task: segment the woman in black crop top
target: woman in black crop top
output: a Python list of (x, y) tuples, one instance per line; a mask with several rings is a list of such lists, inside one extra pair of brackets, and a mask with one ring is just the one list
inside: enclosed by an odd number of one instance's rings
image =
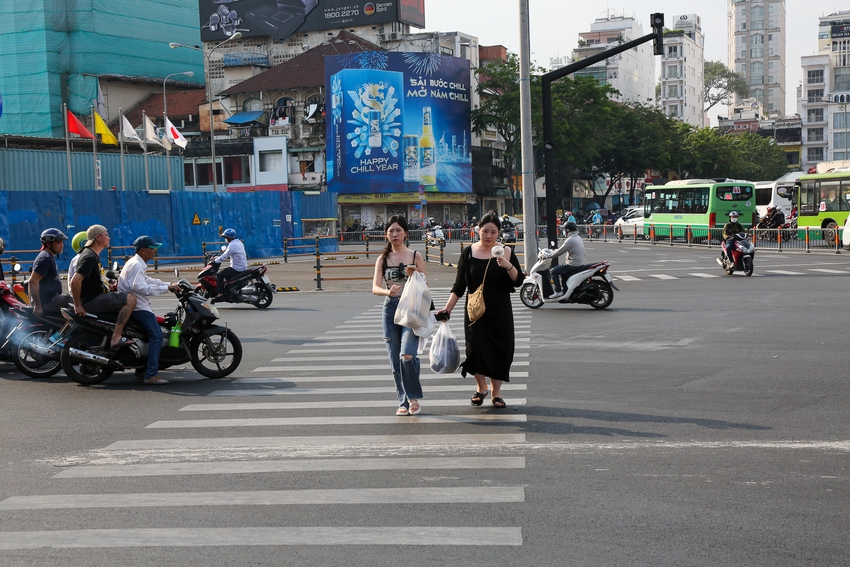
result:
[(400, 416), (420, 414), (419, 400), (423, 397), (420, 381), (420, 361), (418, 355), (419, 338), (414, 334), (413, 329), (394, 324), (394, 317), (403, 288), (410, 274), (417, 270), (425, 275), (425, 263), (422, 255), (404, 245), (409, 233), (406, 219), (402, 216), (397, 215), (390, 218), (387, 224), (386, 235), (388, 244), (376, 262), (373, 283), (373, 294), (385, 297), (383, 309), (383, 331), (398, 397), (399, 407), (395, 414)]

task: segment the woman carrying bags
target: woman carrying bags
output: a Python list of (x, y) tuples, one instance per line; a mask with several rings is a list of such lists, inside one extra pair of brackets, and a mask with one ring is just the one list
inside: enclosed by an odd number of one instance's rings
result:
[[(480, 240), (462, 251), (458, 264), (456, 280), (452, 288), (452, 292), (444, 308), (437, 313), (437, 319), (442, 320), (441, 313), (450, 314), (460, 297), (468, 290), (465, 313), (464, 330), (466, 342), (466, 359), (461, 364), (462, 375), (473, 374), (476, 380), (477, 388), (470, 401), (472, 406), (481, 406), (488, 394), (487, 379), (489, 376), (493, 408), (506, 408), (505, 402), (500, 396), (501, 384), (509, 381), (509, 370), (513, 360), (515, 344), (513, 315), (510, 295), (522, 282), (524, 277), (517, 259), (509, 247), (502, 248), (498, 241), (500, 230), (500, 218), (491, 211), (478, 222)], [(470, 299), (482, 284), (484, 310), (479, 319), (471, 320), (469, 311)]]
[(406, 282), (416, 270), (425, 275), (425, 263), (421, 254), (412, 250), (405, 245), (405, 241), (409, 234), (407, 221), (403, 216), (395, 215), (388, 220), (386, 231), (387, 245), (376, 262), (373, 280), (373, 294), (386, 297), (383, 307), (383, 331), (392, 370), (399, 403), (396, 416), (416, 415), (420, 413), (419, 399), (423, 397), (420, 379), (420, 360), (418, 356), (419, 337), (415, 335), (413, 329), (399, 325), (394, 322), (396, 310)]

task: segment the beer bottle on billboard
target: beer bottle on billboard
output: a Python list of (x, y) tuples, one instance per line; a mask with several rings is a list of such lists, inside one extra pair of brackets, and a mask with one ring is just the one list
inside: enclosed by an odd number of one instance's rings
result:
[(436, 185), (436, 142), (432, 130), (432, 118), (431, 107), (427, 106), (423, 108), (423, 115), (422, 134), (419, 141), (420, 157), (419, 169), (420, 183), (426, 186), (432, 186)]

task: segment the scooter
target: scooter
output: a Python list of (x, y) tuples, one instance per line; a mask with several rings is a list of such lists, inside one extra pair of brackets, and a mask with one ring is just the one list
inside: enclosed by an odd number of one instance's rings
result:
[(436, 225), (427, 230), (425, 236), (426, 240), (426, 244), (429, 246), (441, 247), (441, 248), (445, 246), (445, 239), (443, 230), (440, 225)]
[(502, 243), (516, 243), (517, 239), (517, 231), (515, 227), (506, 227), (501, 229), (500, 234), (500, 239)]
[(563, 296), (555, 298), (550, 298), (553, 292), (549, 271), (551, 266), (553, 250), (547, 249), (539, 251), (538, 262), (534, 264), (525, 279), (520, 289), (520, 299), (525, 306), (535, 310), (545, 303), (574, 303), (587, 304), (596, 309), (606, 309), (613, 301), (613, 290), (621, 291), (613, 284), (613, 279), (607, 271), (610, 265), (608, 261), (584, 265), (582, 270), (569, 276), (566, 282), (566, 290)]
[[(224, 298), (213, 302), (244, 303), (251, 304), (260, 309), (268, 308), (273, 301), (274, 289), (266, 275), (267, 266), (263, 265), (241, 272), (225, 282)], [(220, 268), (220, 264), (211, 260), (198, 274), (198, 284), (195, 289), (195, 293), (208, 298), (214, 298), (218, 294), (216, 274)]]
[[(209, 378), (222, 378), (234, 372), (241, 362), (243, 352), (241, 342), (233, 331), (214, 322), (220, 317), (217, 308), (195, 292), (187, 279), (180, 279), (177, 284), (179, 289), (175, 294), (179, 302), (177, 310), (156, 319), (164, 331), (165, 337), (159, 359), (160, 369), (189, 362), (201, 374)], [(146, 368), (148, 349), (147, 334), (141, 326), (131, 318), (124, 328), (122, 335), (134, 341), (114, 352), (110, 348), (110, 340), (115, 327), (116, 314), (97, 315), (88, 313), (84, 316), (77, 315), (73, 309), (64, 308), (61, 313), (71, 324), (60, 357), (61, 367), (70, 379), (84, 385), (98, 384), (106, 380), (116, 371), (139, 370)]]
[(725, 271), (727, 275), (732, 275), (735, 270), (743, 270), (746, 276), (752, 276), (754, 266), (753, 262), (755, 250), (755, 247), (748, 237), (746, 232), (741, 232), (734, 235), (732, 239), (733, 243), (733, 247), (730, 258), (730, 252), (727, 248), (727, 241), (723, 240), (721, 244), (721, 255), (716, 259), (718, 263)]

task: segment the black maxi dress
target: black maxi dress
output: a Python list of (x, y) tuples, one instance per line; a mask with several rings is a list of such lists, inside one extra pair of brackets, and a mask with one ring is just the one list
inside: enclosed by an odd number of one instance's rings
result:
[(484, 301), (486, 309), (482, 317), (471, 325), (464, 305), (464, 331), (466, 344), (465, 349), (466, 358), (461, 364), (461, 372), (464, 377), (468, 374), (482, 374), (492, 379), (509, 382), (509, 371), (514, 357), (515, 339), (513, 313), (510, 294), (522, 283), (524, 277), (516, 255), (511, 252), (511, 262), (517, 271), (517, 281), (511, 280), (507, 270), (498, 266), (494, 258), (487, 269), (488, 260), (474, 258), (471, 247), (465, 248), (459, 259), (456, 280), (451, 291), (461, 298), (465, 291), (474, 292), (484, 279)]

